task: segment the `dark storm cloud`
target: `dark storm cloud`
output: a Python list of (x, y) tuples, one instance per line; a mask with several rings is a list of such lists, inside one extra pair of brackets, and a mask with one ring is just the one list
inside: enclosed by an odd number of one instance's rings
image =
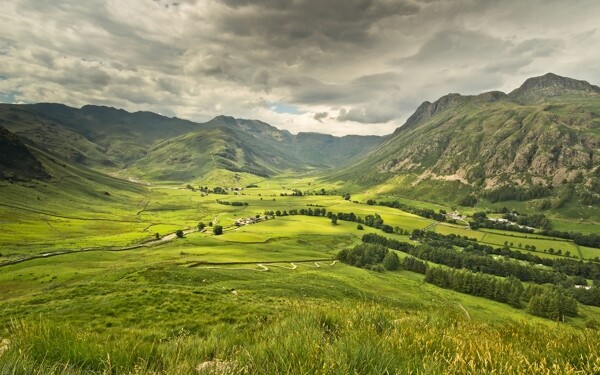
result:
[(469, 94), (498, 89), (510, 92), (528, 77), (552, 72), (600, 83), (599, 53), (595, 47), (600, 41), (596, 17), (600, 12), (600, 2), (589, 0), (570, 2), (535, 0), (524, 1), (420, 0), (228, 0), (224, 1), (202, 0), (165, 1), (69, 0), (59, 1), (15, 0), (4, 5), (0, 18), (0, 97), (22, 102), (53, 101), (74, 105), (91, 103), (112, 105), (132, 110), (151, 110), (201, 120), (223, 113), (240, 117), (258, 118), (293, 131), (329, 131), (337, 134), (354, 133), (388, 133), (403, 122), (423, 100), (432, 101), (450, 92)]

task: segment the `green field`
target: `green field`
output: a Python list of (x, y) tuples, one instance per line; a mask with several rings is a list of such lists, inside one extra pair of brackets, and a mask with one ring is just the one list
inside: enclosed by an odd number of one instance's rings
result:
[[(238, 228), (234, 221), (269, 211), (318, 208), (362, 216), (380, 214), (386, 224), (409, 231), (426, 228), (439, 233), (466, 236), (501, 248), (507, 240), (513, 249), (535, 244), (539, 256), (543, 248), (570, 250), (573, 256), (593, 257), (600, 251), (549, 238), (526, 239), (523, 234), (487, 230), (469, 231), (465, 226), (440, 223), (392, 208), (366, 205), (359, 195), (345, 201), (340, 194), (291, 196), (293, 189), (334, 191), (338, 186), (325, 184), (313, 175), (267, 179), (245, 176), (238, 181), (232, 173), (221, 173), (216, 182), (197, 181), (194, 186), (238, 187), (232, 182), (259, 185), (226, 195), (202, 194), (179, 184), (138, 184), (65, 167), (60, 171), (74, 177), (41, 183), (2, 184), (0, 254), (0, 356), (0, 373), (138, 373), (142, 374), (219, 373), (381, 373), (390, 368), (399, 373), (537, 372), (546, 371), (593, 373), (599, 371), (597, 329), (600, 325), (600, 308), (579, 305), (579, 315), (559, 324), (501, 303), (443, 289), (424, 282), (423, 275), (403, 270), (379, 273), (335, 262), (338, 251), (359, 244), (364, 233), (383, 233), (374, 228), (357, 229), (357, 223), (303, 215), (279, 216)], [(224, 226), (224, 234), (215, 236), (209, 228), (177, 238), (172, 233), (179, 229), (195, 228), (199, 222)], [(413, 243), (408, 236), (389, 233), (387, 237)], [(246, 207), (220, 204), (217, 200), (249, 203)], [(168, 237), (166, 241), (151, 242), (156, 233)], [(68, 253), (27, 260), (32, 255)], [(75, 177), (75, 173), (88, 173), (88, 179)], [(26, 261), (11, 265), (4, 263), (20, 259)], [(122, 249), (143, 242), (143, 247)]]

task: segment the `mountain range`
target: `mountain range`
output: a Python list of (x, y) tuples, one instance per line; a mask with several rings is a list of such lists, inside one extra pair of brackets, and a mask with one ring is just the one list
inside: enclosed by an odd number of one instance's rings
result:
[(315, 133), (292, 134), (260, 121), (221, 116), (204, 123), (166, 117), (150, 112), (129, 112), (114, 108), (88, 105), (78, 109), (59, 104), (0, 105), (1, 144), (25, 163), (21, 164), (8, 161), (6, 157), (0, 162), (3, 178), (44, 178), (47, 174), (35, 156), (35, 149), (43, 150), (63, 160), (108, 173), (124, 171), (129, 175), (148, 180), (196, 181), (218, 169), (267, 177), (283, 172), (328, 171), (326, 178), (356, 186), (393, 185), (391, 191), (419, 191), (419, 186), (460, 184), (455, 200), (466, 194), (480, 194), (506, 186), (522, 187), (543, 186), (557, 191), (565, 186), (593, 203), (600, 202), (600, 88), (586, 82), (550, 74), (528, 79), (520, 87), (509, 93), (494, 91), (472, 96), (449, 94), (433, 102), (424, 102), (393, 134), (386, 136), (352, 136), (338, 137)]

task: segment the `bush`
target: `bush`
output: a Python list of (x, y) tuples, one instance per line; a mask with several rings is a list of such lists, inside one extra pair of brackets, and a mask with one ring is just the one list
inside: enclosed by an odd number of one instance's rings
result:
[(176, 236), (179, 238), (183, 238), (184, 236), (184, 232), (181, 230), (177, 230), (176, 232)]
[(357, 225), (357, 230), (364, 230), (363, 226), (360, 224)]
[(399, 269), (400, 263), (399, 259), (396, 253), (394, 252), (388, 252), (385, 256), (383, 262), (383, 266), (386, 270), (390, 270), (390, 271)]
[(217, 225), (213, 227), (213, 233), (216, 235), (221, 235), (223, 232), (223, 227), (221, 225)]

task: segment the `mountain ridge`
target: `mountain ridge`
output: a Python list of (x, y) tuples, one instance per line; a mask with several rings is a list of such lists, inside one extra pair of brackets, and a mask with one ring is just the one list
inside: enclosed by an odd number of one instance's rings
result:
[(574, 79), (557, 75), (553, 73), (548, 73), (544, 75), (529, 78), (519, 87), (507, 94), (501, 91), (490, 91), (474, 95), (464, 95), (457, 93), (449, 93), (439, 98), (433, 102), (425, 101), (419, 105), (413, 114), (407, 119), (403, 125), (395, 129), (394, 134), (396, 134), (404, 129), (409, 129), (421, 122), (426, 120), (431, 117), (448, 109), (472, 102), (495, 102), (504, 100), (513, 102), (519, 104), (530, 104), (543, 99), (551, 100), (561, 97), (567, 91), (570, 93), (584, 93), (592, 95), (600, 95), (600, 87), (593, 85), (586, 81)]
[(332, 179), (352, 181), (356, 184), (383, 184), (399, 176), (406, 176), (404, 185), (389, 188), (407, 192), (425, 181), (438, 181), (442, 185), (452, 182), (460, 183), (462, 193), (469, 191), (484, 195), (484, 191), (507, 186), (515, 186), (529, 189), (536, 185), (544, 186), (558, 194), (561, 186), (570, 187), (565, 196), (578, 196), (581, 202), (600, 202), (600, 89), (584, 81), (574, 80), (550, 74), (528, 80), (519, 88), (508, 94), (494, 91), (477, 95), (465, 96), (450, 93), (434, 102), (424, 102), (405, 123), (361, 161), (333, 175)]
[[(111, 173), (121, 170), (136, 171), (142, 176), (185, 180), (206, 174), (208, 167), (237, 172), (246, 172), (263, 176), (294, 170), (302, 171), (318, 168), (326, 168), (338, 166), (362, 155), (383, 138), (376, 136), (337, 137), (319, 133), (295, 135), (259, 120), (237, 119), (231, 116), (220, 115), (202, 124), (145, 111), (132, 112), (107, 106), (86, 105), (78, 109), (55, 102), (23, 105), (0, 104), (0, 123), (24, 138), (66, 160)], [(174, 140), (179, 140), (187, 144), (187, 148), (175, 145)], [(162, 158), (152, 158), (152, 153), (161, 154)], [(162, 166), (164, 173), (157, 170), (157, 166)], [(149, 169), (152, 160), (157, 165)], [(214, 131), (220, 128), (228, 133)], [(151, 175), (145, 172), (153, 169)]]

